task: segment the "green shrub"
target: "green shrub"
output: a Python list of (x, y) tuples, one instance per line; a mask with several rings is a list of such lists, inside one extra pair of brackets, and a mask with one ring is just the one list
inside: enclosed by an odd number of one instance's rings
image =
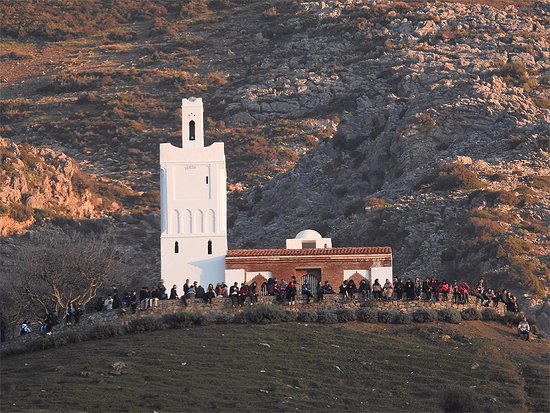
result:
[(147, 316), (131, 320), (128, 324), (128, 331), (132, 332), (153, 331), (161, 330), (165, 328), (165, 324), (164, 324), (162, 319), (158, 317), (154, 316)]
[(355, 311), (349, 308), (340, 308), (335, 311), (339, 323), (354, 321), (356, 320), (356, 316)]
[(299, 311), (297, 315), (297, 321), (304, 322), (315, 322), (317, 319), (317, 313), (314, 311)]
[(232, 314), (225, 312), (221, 311), (212, 314), (212, 318), (215, 323), (220, 324), (229, 324), (233, 322), (233, 320), (234, 316)]
[(368, 323), (376, 323), (378, 320), (378, 314), (377, 310), (370, 308), (361, 308), (357, 310), (356, 314), (357, 320)]
[(481, 314), (482, 320), (487, 321), (496, 321), (501, 319), (501, 317), (499, 313), (495, 310), (490, 308), (486, 308), (481, 311)]
[(272, 305), (259, 304), (259, 305), (252, 306), (248, 307), (244, 310), (244, 314), (247, 320), (252, 323), (259, 323), (261, 324), (279, 322), (282, 318), (282, 311), (279, 307)]
[(233, 318), (233, 323), (238, 324), (248, 324), (249, 322), (244, 312), (240, 312), (242, 313), (237, 313)]
[[(162, 316), (161, 321), (165, 324), (170, 328), (177, 328), (175, 329), (183, 328), (187, 328), (195, 325), (196, 314), (189, 312), (179, 312), (177, 313), (166, 314)], [(149, 317), (146, 317), (132, 321), (137, 321), (142, 320)], [(138, 331), (149, 331), (147, 330), (135, 330)], [(135, 326), (138, 327), (139, 323)]]
[(382, 323), (392, 323), (395, 318), (397, 314), (395, 311), (386, 310), (382, 310), (378, 312), (378, 321)]
[(410, 324), (412, 321), (412, 316), (408, 313), (404, 313), (398, 312), (400, 313), (397, 313), (392, 321), (393, 324)]
[(297, 317), (298, 313), (295, 311), (288, 310), (284, 310), (281, 314), (281, 322), (290, 322), (297, 321)]
[(434, 189), (439, 190), (466, 189), (464, 190), (473, 189), (479, 189), (485, 187), (485, 185), (478, 177), (477, 173), (471, 170), (461, 163), (455, 162), (453, 163), (448, 163), (441, 166), (439, 174), (434, 185)]
[(413, 321), (421, 323), (432, 322), (437, 320), (438, 316), (437, 311), (430, 309), (425, 308), (421, 308), (416, 310), (412, 313), (412, 317)]
[(439, 404), (441, 408), (444, 412), (470, 412), (479, 411), (479, 407), (475, 400), (475, 394), (470, 388), (453, 387), (445, 390), (440, 393)]
[(462, 321), (461, 315), (456, 309), (452, 308), (444, 308), (437, 311), (438, 319), (440, 321), (454, 324), (458, 324)]
[(476, 320), (480, 320), (481, 318), (481, 313), (478, 309), (474, 308), (465, 308), (467, 309), (463, 309), (460, 313), (462, 319), (467, 321)]
[(325, 324), (331, 324), (338, 323), (338, 317), (336, 313), (332, 310), (326, 309), (325, 309), (318, 311), (318, 313), (317, 322)]
[(124, 328), (119, 324), (111, 324), (107, 323), (105, 324), (100, 324), (95, 326), (90, 329), (87, 335), (90, 340), (97, 339), (103, 339), (123, 335), (124, 333)]

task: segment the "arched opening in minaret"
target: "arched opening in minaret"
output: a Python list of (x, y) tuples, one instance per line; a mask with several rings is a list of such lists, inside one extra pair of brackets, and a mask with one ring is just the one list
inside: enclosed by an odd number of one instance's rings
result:
[(213, 241), (209, 240), (207, 246), (207, 250), (209, 255), (213, 254), (212, 253), (212, 242)]
[(179, 253), (179, 244), (177, 240), (175, 243), (174, 249), (174, 253), (177, 253), (175, 254)]
[(195, 139), (195, 121), (191, 120), (189, 123), (189, 139), (190, 141), (194, 141)]

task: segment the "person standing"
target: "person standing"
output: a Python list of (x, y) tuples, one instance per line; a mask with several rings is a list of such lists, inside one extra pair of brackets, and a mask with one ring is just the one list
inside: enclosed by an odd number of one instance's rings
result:
[(136, 292), (135, 290), (131, 292), (130, 297), (130, 307), (133, 313), (135, 313), (137, 309), (138, 303), (138, 297)]
[(250, 303), (251, 307), (255, 303), (257, 302), (258, 296), (257, 288), (257, 284), (256, 282), (252, 282), (250, 286), (249, 285), (248, 295), (250, 299)]
[(375, 280), (372, 287), (373, 294), (373, 298), (377, 300), (380, 300), (382, 297), (382, 287), (378, 279), (375, 279)]
[(289, 305), (295, 305), (295, 298), (297, 290), (295, 280), (293, 277), (290, 281), (286, 288), (286, 292), (287, 300), (289, 301)]
[(166, 292), (166, 288), (164, 284), (164, 280), (162, 279), (161, 279), (158, 284), (157, 289), (159, 297), (159, 299), (164, 300), (165, 300), (169, 297), (168, 296)]
[(404, 285), (401, 280), (400, 278), (396, 278), (396, 280), (394, 284), (394, 287), (396, 295), (397, 300), (402, 300), (404, 291)]
[(411, 278), (408, 278), (405, 284), (404, 289), (406, 296), (408, 301), (415, 299), (415, 287), (413, 281), (412, 282)]
[(394, 289), (394, 288), (393, 284), (387, 278), (383, 288), (385, 299), (388, 301), (390, 301), (393, 295)]
[(113, 299), (111, 295), (107, 295), (109, 296), (104, 300), (103, 308), (108, 311), (113, 309)]
[(317, 297), (317, 302), (322, 302), (324, 297), (324, 287), (321, 281), (320, 280), (317, 284), (317, 289), (316, 293)]

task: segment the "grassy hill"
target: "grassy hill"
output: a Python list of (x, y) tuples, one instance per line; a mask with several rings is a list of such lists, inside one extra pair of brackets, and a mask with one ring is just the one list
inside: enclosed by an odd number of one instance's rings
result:
[(546, 342), (524, 342), (515, 337), (511, 328), (495, 323), (473, 321), (459, 325), (433, 324), (423, 328), (411, 326), (352, 323), (339, 326), (296, 323), (265, 325), (219, 325), (137, 334), (4, 358), (1, 364), (1, 411), (6, 412), (34, 409), (108, 411), (428, 411), (457, 408), (480, 411), (550, 411), (550, 389), (549, 347)]

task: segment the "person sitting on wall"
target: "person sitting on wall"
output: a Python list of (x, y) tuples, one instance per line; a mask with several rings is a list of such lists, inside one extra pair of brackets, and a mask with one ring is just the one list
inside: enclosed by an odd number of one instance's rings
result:
[(419, 277), (416, 277), (414, 283), (414, 290), (415, 298), (416, 300), (420, 300), (422, 291), (422, 283)]
[(448, 295), (450, 291), (450, 287), (446, 280), (443, 280), (439, 286), (439, 291), (440, 295), (444, 301), (447, 301), (448, 299)]
[(244, 304), (248, 295), (248, 287), (243, 281), (239, 290), (239, 304), (242, 308)]
[(108, 295), (108, 296), (104, 301), (103, 309), (108, 311), (113, 309), (113, 299), (111, 295)]
[(383, 288), (378, 279), (375, 279), (375, 280), (372, 287), (373, 294), (373, 298), (377, 300), (380, 300), (382, 297), (382, 292)]
[(403, 283), (399, 277), (397, 277), (395, 282), (394, 284), (394, 288), (396, 295), (397, 300), (402, 300), (404, 291), (404, 285)]
[(460, 293), (459, 286), (457, 280), (454, 280), (450, 288), (452, 295), (452, 300), (453, 304), (459, 304), (460, 302)]
[(345, 302), (346, 302), (349, 300), (349, 296), (347, 286), (347, 282), (345, 279), (340, 286), (339, 289), (339, 293), (342, 297), (342, 301)]
[(267, 282), (267, 293), (269, 296), (273, 296), (274, 294), (275, 281), (274, 278), (270, 277)]
[(138, 305), (138, 297), (136, 291), (132, 291), (130, 297), (130, 306), (133, 313), (135, 313), (137, 309)]
[(460, 302), (461, 304), (465, 304), (468, 303), (470, 286), (464, 281), (463, 281), (459, 284)]
[(350, 301), (352, 302), (354, 301), (354, 297), (357, 292), (357, 288), (355, 283), (354, 280), (350, 279), (349, 281), (348, 279), (346, 290), (347, 288), (347, 294)]
[(313, 298), (313, 294), (312, 294), (310, 286), (308, 281), (306, 280), (305, 280), (302, 286), (301, 290), (301, 294), (304, 296), (306, 296), (306, 303), (308, 304), (310, 303), (310, 299)]
[(367, 300), (369, 296), (371, 291), (371, 287), (369, 282), (364, 278), (360, 281), (359, 288), (359, 293), (360, 293), (363, 300)]
[(197, 285), (197, 283), (195, 283), (196, 292), (195, 297), (196, 298), (204, 299), (205, 293), (205, 291), (202, 285)]
[(422, 284), (422, 292), (424, 295), (424, 300), (427, 301), (431, 301), (431, 281), (430, 277), (427, 277)]
[(324, 294), (335, 294), (335, 292), (333, 288), (329, 282), (327, 281), (324, 282), (323, 290)]
[(522, 338), (526, 340), (529, 340), (530, 326), (525, 316), (524, 316), (520, 322), (518, 326), (518, 337)]
[(407, 300), (410, 301), (414, 299), (415, 299), (415, 287), (413, 281), (412, 282), (411, 278), (408, 278), (404, 286), (404, 289), (406, 297)]
[(280, 285), (276, 277), (272, 279), (274, 280), (273, 288), (273, 296), (276, 296), (278, 301), (278, 297), (280, 293)]
[(279, 301), (283, 304), (284, 304), (284, 300), (286, 296), (286, 292), (287, 284), (284, 279), (282, 279), (279, 285), (279, 292), (278, 301)]
[(224, 282), (218, 282), (216, 288), (215, 287), (216, 296), (220, 298), (226, 297), (228, 295), (228, 291), (227, 286)]
[(321, 281), (320, 280), (317, 284), (317, 289), (316, 293), (317, 297), (316, 296), (317, 302), (322, 302), (323, 300), (324, 293), (324, 289), (323, 285)]
[(169, 299), (172, 300), (178, 299), (179, 297), (177, 293), (177, 285), (174, 284), (170, 291), (170, 294)]
[(162, 279), (161, 279), (158, 284), (157, 289), (159, 293), (159, 299), (164, 300), (165, 300), (169, 297), (168, 296), (166, 292), (166, 288), (164, 284), (164, 280)]
[(183, 301), (185, 306), (188, 306), (189, 304), (189, 300), (193, 300), (196, 296), (196, 288), (197, 282), (192, 283), (194, 284), (189, 285), (187, 289), (187, 293), (183, 296)]
[(482, 303), (483, 301), (483, 296), (485, 292), (485, 288), (484, 279), (482, 278), (481, 277), (479, 281), (476, 285), (474, 290), (474, 294), (476, 298), (476, 304), (481, 301)]
[(231, 301), (232, 307), (235, 308), (239, 305), (239, 289), (238, 284), (236, 281), (233, 286), (230, 287), (229, 294)]
[(393, 284), (387, 278), (383, 288), (385, 300), (390, 301), (393, 295), (394, 289), (394, 288)]
[(294, 305), (295, 303), (295, 298), (297, 290), (296, 284), (295, 281), (295, 277), (292, 277), (285, 290), (287, 300), (289, 305)]
[(205, 303), (210, 304), (212, 304), (212, 300), (216, 297), (216, 294), (215, 289), (212, 283), (210, 283), (207, 288), (207, 290), (204, 295), (203, 300), (204, 298)]
[(253, 303), (257, 303), (258, 295), (257, 288), (257, 284), (256, 282), (252, 282), (248, 289), (248, 295), (250, 299), (250, 304), (251, 306), (255, 304)]

